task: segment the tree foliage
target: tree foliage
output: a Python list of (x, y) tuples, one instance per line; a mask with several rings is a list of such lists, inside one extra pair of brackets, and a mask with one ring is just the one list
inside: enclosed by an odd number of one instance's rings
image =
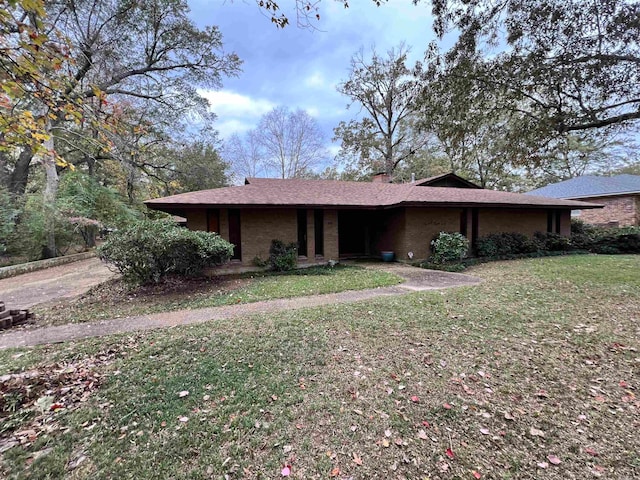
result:
[(541, 136), (620, 125), (640, 119), (640, 3), (621, 0), (610, 0), (587, 2), (576, 0), (502, 0), (495, 2), (480, 0), (433, 0), (433, 10), (437, 17), (436, 31), (441, 37), (452, 27), (459, 31), (458, 43), (447, 55), (451, 61), (458, 62), (478, 52), (484, 55), (484, 68), (473, 77), (480, 87), (501, 92), (503, 108), (518, 114), (521, 122), (527, 129), (537, 128)]
[(416, 75), (420, 68), (419, 64), (412, 70), (407, 65), (408, 49), (403, 43), (382, 55), (378, 54), (374, 48), (370, 59), (366, 58), (362, 49), (351, 58), (349, 78), (338, 85), (338, 91), (350, 99), (350, 106), (354, 105), (360, 108), (363, 115), (362, 119), (342, 122), (334, 130), (334, 138), (341, 141), (341, 155), (357, 157), (362, 166), (374, 171), (382, 171), (391, 177), (399, 164), (413, 155), (426, 143), (425, 138), (412, 126), (412, 119), (414, 103), (421, 88)]

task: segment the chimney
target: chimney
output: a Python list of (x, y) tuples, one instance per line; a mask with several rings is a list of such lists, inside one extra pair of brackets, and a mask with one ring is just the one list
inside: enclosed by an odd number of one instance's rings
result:
[(374, 174), (372, 178), (372, 182), (377, 183), (391, 183), (391, 179), (389, 175), (388, 175), (384, 172), (381, 172)]
[(411, 181), (413, 184), (416, 180), (415, 173), (411, 173)]

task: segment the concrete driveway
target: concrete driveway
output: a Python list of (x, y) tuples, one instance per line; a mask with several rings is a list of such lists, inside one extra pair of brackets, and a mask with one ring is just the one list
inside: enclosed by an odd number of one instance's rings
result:
[(89, 259), (36, 271), (0, 280), (0, 301), (4, 301), (7, 307), (11, 309), (21, 309), (30, 308), (35, 305), (58, 299), (71, 298), (81, 295), (94, 286), (114, 277), (115, 273), (111, 272), (102, 261), (96, 258)]

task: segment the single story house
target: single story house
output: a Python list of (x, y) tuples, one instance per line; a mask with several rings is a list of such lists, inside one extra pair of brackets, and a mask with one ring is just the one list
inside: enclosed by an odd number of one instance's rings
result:
[(573, 210), (573, 216), (590, 224), (606, 226), (640, 226), (640, 176), (625, 174), (613, 176), (583, 176), (550, 185), (528, 192), (528, 195), (544, 196), (561, 199), (577, 200), (601, 204), (605, 208), (596, 210), (577, 209)]
[(538, 231), (559, 233), (567, 236), (570, 232), (570, 213), (572, 209), (599, 208), (593, 204), (482, 189), (476, 185), (452, 174), (448, 174), (404, 184), (387, 183), (380, 175), (372, 182), (354, 182), (323, 180), (248, 178), (244, 185), (192, 192), (145, 201), (147, 207), (187, 218), (186, 228), (216, 232), (235, 245), (233, 259), (250, 266), (256, 258), (267, 259), (272, 239), (298, 243), (299, 261), (318, 262), (350, 257), (378, 256), (382, 251), (394, 251), (398, 260), (427, 258), (430, 253), (430, 243), (441, 231), (460, 232), (473, 242), (478, 238), (495, 232), (520, 232), (530, 236)]

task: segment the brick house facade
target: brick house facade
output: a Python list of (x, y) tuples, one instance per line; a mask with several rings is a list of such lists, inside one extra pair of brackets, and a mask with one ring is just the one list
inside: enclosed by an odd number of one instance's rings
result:
[(579, 210), (574, 212), (574, 217), (592, 225), (615, 226), (636, 226), (640, 225), (640, 194), (632, 195), (610, 196), (581, 198), (582, 201), (597, 203), (603, 205), (604, 209), (592, 210)]
[(187, 229), (216, 231), (236, 246), (234, 258), (244, 265), (251, 265), (255, 259), (266, 259), (272, 239), (299, 243), (300, 262), (319, 263), (347, 257), (377, 256), (383, 251), (394, 251), (398, 260), (409, 260), (409, 251), (415, 260), (429, 257), (430, 242), (442, 231), (463, 233), (471, 241), (491, 233), (518, 232), (531, 236), (538, 231), (551, 231), (566, 235), (570, 234), (570, 212), (572, 208), (590, 209), (597, 206), (587, 203), (541, 199), (518, 194), (465, 187), (439, 187), (423, 186), (417, 182), (403, 185), (310, 180), (248, 179), (246, 185), (183, 194), (146, 201), (148, 207), (185, 217)]

